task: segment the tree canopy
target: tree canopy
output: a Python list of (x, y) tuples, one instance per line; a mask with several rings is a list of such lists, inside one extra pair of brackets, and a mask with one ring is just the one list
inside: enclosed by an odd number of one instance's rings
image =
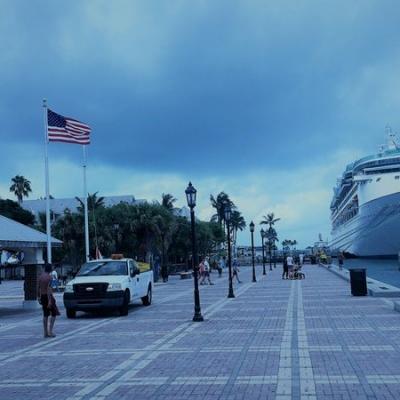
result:
[[(174, 215), (169, 208), (157, 202), (152, 203), (144, 202), (136, 204), (122, 203), (109, 207), (99, 207), (89, 210), (90, 255), (95, 255), (96, 244), (103, 255), (108, 256), (115, 252), (122, 253), (127, 257), (134, 257), (148, 262), (152, 256), (158, 256), (163, 263), (187, 263), (191, 255), (191, 246), (190, 223), (186, 218)], [(63, 216), (57, 219), (53, 227), (53, 235), (63, 241), (63, 248), (59, 256), (59, 261), (69, 262), (73, 265), (77, 266), (84, 261), (84, 249), (83, 214), (80, 210), (76, 213), (66, 210)], [(209, 255), (215, 250), (218, 244), (224, 241), (224, 233), (219, 224), (210, 222), (196, 221), (196, 230), (199, 255)]]
[(35, 218), (31, 212), (24, 209), (16, 202), (11, 200), (6, 200), (0, 199), (0, 214), (6, 217), (26, 225), (33, 225)]

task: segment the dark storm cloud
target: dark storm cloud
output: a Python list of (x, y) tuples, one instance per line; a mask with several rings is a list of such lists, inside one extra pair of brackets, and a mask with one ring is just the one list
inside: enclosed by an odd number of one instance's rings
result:
[[(264, 1), (174, 2), (7, 2), (0, 19), (0, 32), (5, 39), (0, 46), (2, 63), (0, 69), (2, 75), (0, 109), (2, 124), (0, 138), (2, 142), (42, 144), (41, 98), (47, 97), (52, 108), (58, 112), (75, 117), (94, 126), (90, 157), (98, 163), (118, 165), (145, 170), (227, 175), (261, 166), (283, 165), (290, 168), (305, 164), (323, 162), (326, 152), (336, 146), (344, 146), (376, 136), (387, 121), (400, 125), (398, 115), (390, 105), (375, 99), (386, 98), (391, 82), (379, 84), (384, 72), (386, 80), (399, 64), (400, 5), (395, 1), (331, 2), (268, 2)], [(377, 92), (364, 94), (362, 88), (372, 84)], [(66, 152), (64, 146), (56, 145), (52, 151), (59, 154)]]

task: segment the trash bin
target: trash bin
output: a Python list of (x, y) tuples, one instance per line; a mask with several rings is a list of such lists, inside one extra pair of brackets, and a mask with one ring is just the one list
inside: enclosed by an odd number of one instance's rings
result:
[(351, 294), (354, 296), (365, 296), (368, 294), (367, 289), (366, 273), (366, 269), (362, 268), (358, 269), (350, 269), (350, 274)]

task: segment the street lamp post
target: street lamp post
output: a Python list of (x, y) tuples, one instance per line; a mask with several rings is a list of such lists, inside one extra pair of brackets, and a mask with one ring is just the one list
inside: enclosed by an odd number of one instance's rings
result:
[(269, 257), (270, 271), (272, 271), (272, 242), (273, 244), (272, 237), (272, 233), (270, 232), (269, 231), (268, 242)]
[(274, 260), (274, 268), (276, 268), (276, 246), (274, 242), (273, 252)]
[(196, 205), (196, 194), (197, 192), (190, 181), (189, 184), (185, 192), (187, 200), (188, 207), (190, 208), (191, 226), (192, 253), (192, 264), (194, 280), (194, 312), (193, 321), (200, 322), (204, 320), (201, 313), (200, 298), (198, 282), (198, 261), (196, 241), (195, 224), (195, 219), (194, 208)]
[(227, 228), (228, 250), (228, 256), (229, 278), (229, 285), (228, 298), (234, 298), (235, 296), (233, 291), (232, 276), (232, 270), (231, 251), (230, 230), (231, 208), (232, 207), (228, 204), (227, 203), (224, 207), (224, 215)]
[(252, 257), (252, 282), (257, 282), (256, 278), (255, 269), (255, 264), (254, 245), (254, 232), (255, 226), (253, 221), (249, 224), (251, 235), (251, 239)]
[(260, 235), (261, 233), (262, 245), (262, 252), (263, 268), (263, 275), (266, 275), (265, 262), (265, 258), (264, 245), (264, 241), (265, 231), (262, 229), (261, 228)]
[(269, 257), (270, 271), (272, 271), (272, 243), (270, 239), (269, 241)]

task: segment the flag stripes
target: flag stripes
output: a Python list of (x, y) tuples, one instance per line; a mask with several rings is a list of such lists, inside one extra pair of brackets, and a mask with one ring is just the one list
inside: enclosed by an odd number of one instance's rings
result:
[(48, 140), (52, 141), (77, 144), (86, 145), (90, 144), (90, 136), (91, 128), (87, 125), (81, 122), (71, 118), (63, 116), (52, 111), (49, 109), (47, 110), (48, 130)]

